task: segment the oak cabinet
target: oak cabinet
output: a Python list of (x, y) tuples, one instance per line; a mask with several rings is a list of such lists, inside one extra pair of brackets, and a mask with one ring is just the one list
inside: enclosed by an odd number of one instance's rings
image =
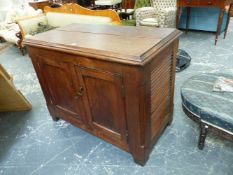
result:
[(23, 41), (27, 47), (45, 97), (49, 111), (54, 120), (61, 118), (98, 137), (132, 154), (136, 163), (144, 165), (148, 158), (153, 146), (165, 128), (172, 120), (176, 54), (178, 46), (179, 31), (175, 29), (156, 29), (140, 27), (130, 27), (102, 25), (94, 25), (75, 24), (36, 35)]

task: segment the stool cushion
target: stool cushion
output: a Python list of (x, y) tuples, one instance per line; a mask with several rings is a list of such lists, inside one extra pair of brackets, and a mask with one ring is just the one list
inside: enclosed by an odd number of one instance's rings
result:
[(220, 76), (228, 78), (233, 80), (233, 75), (223, 74), (202, 74), (198, 75), (192, 77), (185, 82), (181, 88), (181, 95), (184, 106), (190, 111), (199, 117), (203, 121), (233, 133), (233, 92), (213, 92), (213, 86), (216, 81)]

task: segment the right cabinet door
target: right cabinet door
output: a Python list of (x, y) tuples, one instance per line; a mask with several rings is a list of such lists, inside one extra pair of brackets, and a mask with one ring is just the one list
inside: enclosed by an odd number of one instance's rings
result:
[(127, 143), (127, 134), (125, 113), (124, 96), (124, 91), (123, 82), (122, 76), (101, 70), (94, 69), (85, 67), (77, 66), (76, 71), (79, 77), (80, 85), (81, 83), (84, 89), (83, 97), (83, 101), (85, 105), (90, 124), (96, 134), (106, 138), (112, 142), (119, 143), (123, 144), (123, 145)]

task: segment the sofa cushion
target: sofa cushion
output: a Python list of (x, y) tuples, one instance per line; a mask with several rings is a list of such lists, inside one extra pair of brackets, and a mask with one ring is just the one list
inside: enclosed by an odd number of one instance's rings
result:
[(112, 21), (113, 20), (109, 17), (97, 16), (85, 15), (75, 14), (59, 13), (51, 12), (47, 12), (46, 14), (47, 20), (49, 25), (55, 27), (60, 27), (74, 23), (92, 24), (102, 24), (111, 23)]
[(19, 38), (16, 37), (16, 33), (18, 33), (20, 31), (19, 26), (15, 23), (7, 24), (9, 23), (1, 23), (0, 26), (0, 37), (5, 38), (3, 39), (9, 42), (17, 44), (17, 43), (19, 39)]
[(19, 39), (19, 38), (16, 37), (16, 35), (15, 31), (11, 30), (0, 30), (0, 37), (5, 38), (3, 39), (9, 42), (13, 43), (17, 45), (19, 43), (17, 43)]
[(35, 16), (42, 13), (42, 10), (38, 9), (39, 10), (34, 10), (32, 7), (27, 4), (26, 5), (25, 3), (24, 8), (14, 8), (10, 10), (7, 12), (5, 22), (9, 23), (16, 22), (16, 20), (29, 16)]
[(25, 33), (23, 34), (25, 35), (30, 34), (34, 35), (32, 34), (35, 33), (38, 29), (38, 24), (40, 23), (46, 25), (48, 25), (47, 19), (45, 15), (40, 15), (32, 18), (30, 18), (23, 20), (19, 20), (18, 22), (22, 28)]

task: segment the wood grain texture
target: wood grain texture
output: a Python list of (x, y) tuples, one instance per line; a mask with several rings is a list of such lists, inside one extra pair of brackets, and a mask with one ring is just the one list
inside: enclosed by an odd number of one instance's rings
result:
[(4, 66), (0, 65), (0, 111), (19, 111), (30, 110), (32, 107), (30, 103), (28, 101), (22, 94), (19, 90), (17, 90), (13, 83), (13, 79), (6, 71), (3, 67)]
[[(100, 26), (75, 25), (53, 31), (25, 40), (31, 58), (45, 96), (48, 108), (53, 119), (61, 118), (81, 128), (90, 133), (107, 141), (132, 154), (136, 163), (143, 165), (146, 163), (153, 146), (165, 128), (172, 120), (176, 54), (180, 32), (174, 29), (153, 29), (147, 28)], [(137, 42), (130, 45), (131, 49), (127, 52), (124, 48), (129, 46), (126, 41), (133, 42)], [(132, 33), (136, 34), (136, 40), (132, 40), (131, 35)], [(150, 44), (140, 48), (148, 39)], [(52, 38), (57, 38), (58, 31), (60, 38), (56, 41)], [(67, 38), (71, 39), (70, 43), (67, 43)], [(118, 55), (116, 52), (115, 47), (118, 47)], [(106, 46), (107, 42), (111, 46)], [(73, 40), (69, 35), (73, 36)]]
[(65, 4), (60, 7), (56, 8), (52, 8), (48, 6), (47, 5), (44, 9), (44, 12), (52, 12), (67, 13), (76, 14), (87, 15), (100, 16), (109, 17), (111, 18), (113, 23), (117, 24), (121, 24), (121, 21), (119, 15), (113, 10), (91, 10), (87, 8), (81, 6), (75, 3), (69, 3)]
[[(50, 31), (42, 33), (27, 39), (23, 43), (28, 44), (38, 47), (44, 48), (44, 47), (52, 49), (76, 54), (77, 52), (85, 56), (93, 55), (100, 59), (109, 60), (109, 57), (111, 57), (111, 61), (122, 62), (130, 64), (138, 65), (142, 65), (148, 62), (159, 52), (164, 48), (165, 44), (173, 41), (176, 37), (180, 35), (179, 31), (175, 29), (165, 28), (164, 29), (158, 28), (159, 29), (140, 27), (119, 26), (101, 25), (79, 24), (74, 24), (67, 26)], [(60, 37), (54, 37), (55, 35)]]

